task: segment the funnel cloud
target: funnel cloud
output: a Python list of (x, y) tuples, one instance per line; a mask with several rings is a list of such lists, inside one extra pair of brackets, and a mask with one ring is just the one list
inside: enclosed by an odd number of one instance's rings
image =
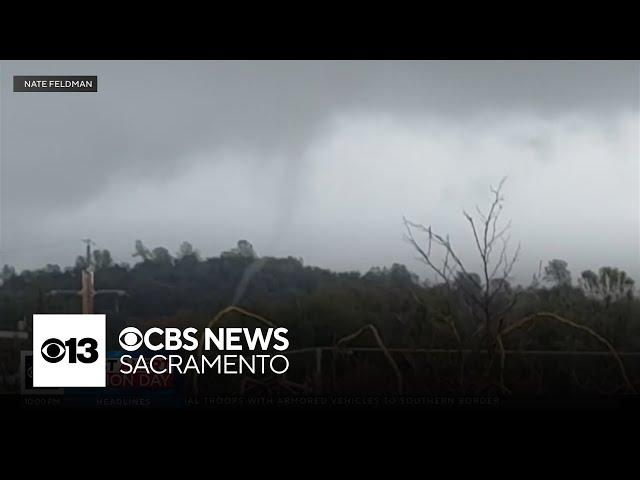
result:
[[(9, 61), (0, 63), (0, 263), (35, 269), (48, 263), (71, 264), (82, 251), (81, 238), (92, 237), (100, 248), (108, 248), (116, 261), (131, 263), (135, 239), (174, 251), (187, 239), (205, 256), (218, 255), (241, 239), (249, 240), (261, 256), (295, 256), (310, 264), (342, 271), (402, 263), (426, 279), (431, 275), (403, 239), (402, 216), (449, 234), (460, 255), (474, 267), (474, 242), (462, 212), (491, 202), (489, 187), (506, 176), (504, 217), (512, 220), (511, 240), (523, 246), (515, 273), (518, 280), (527, 283), (540, 261), (565, 259), (573, 273), (606, 265), (622, 268), (640, 281), (640, 121), (640, 64), (636, 62), (324, 62), (309, 62)], [(14, 93), (11, 88), (13, 75), (98, 75), (98, 93)]]

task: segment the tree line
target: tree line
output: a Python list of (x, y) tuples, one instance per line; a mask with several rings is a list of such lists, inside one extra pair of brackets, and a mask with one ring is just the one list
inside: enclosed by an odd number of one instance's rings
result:
[[(2, 268), (0, 292), (0, 328), (11, 328), (34, 313), (78, 313), (80, 298), (47, 295), (52, 290), (79, 289), (82, 269), (94, 269), (97, 288), (126, 290), (126, 298), (96, 298), (96, 311), (109, 313), (109, 328), (115, 332), (123, 325), (204, 327), (215, 314), (232, 304), (254, 312), (289, 330), (293, 348), (332, 346), (366, 326), (376, 332), (387, 347), (413, 349), (454, 349), (486, 352), (476, 374), (483, 378), (503, 378), (505, 366), (504, 352), (509, 349), (553, 351), (632, 351), (640, 349), (640, 301), (634, 295), (634, 280), (623, 270), (609, 266), (581, 272), (574, 283), (568, 262), (556, 258), (541, 266), (528, 285), (513, 284), (511, 273), (519, 257), (519, 246), (512, 247), (509, 236), (510, 224), (501, 220), (503, 183), (491, 191), (490, 207), (463, 214), (481, 266), (478, 272), (469, 269), (458, 254), (454, 239), (427, 226), (404, 219), (407, 244), (414, 249), (437, 280), (427, 283), (402, 264), (372, 268), (366, 272), (337, 272), (305, 264), (301, 258), (259, 257), (249, 241), (240, 240), (235, 247), (207, 259), (191, 244), (185, 240), (174, 254), (164, 247), (148, 248), (140, 239), (135, 242), (132, 253), (134, 264), (116, 263), (108, 249), (93, 250), (90, 257), (78, 256), (74, 266), (47, 265), (40, 269), (18, 272), (7, 264)], [(607, 360), (598, 369), (588, 366), (589, 375), (601, 375), (594, 383), (600, 385), (617, 378)], [(437, 381), (460, 382), (470, 364), (460, 358), (456, 367)], [(535, 369), (512, 372), (517, 377), (537, 374)], [(409, 371), (429, 371), (412, 366), (409, 359), (401, 358)], [(371, 338), (358, 338), (354, 345), (371, 346)], [(552, 363), (554, 371), (575, 363)], [(640, 369), (629, 372), (634, 379)]]

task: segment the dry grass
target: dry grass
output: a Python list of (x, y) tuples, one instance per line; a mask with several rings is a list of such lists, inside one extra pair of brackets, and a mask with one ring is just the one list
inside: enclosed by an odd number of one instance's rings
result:
[(504, 380), (505, 351), (503, 343), (503, 337), (516, 330), (532, 324), (537, 320), (547, 318), (581, 331), (585, 332), (589, 335), (597, 340), (606, 347), (617, 362), (621, 375), (628, 390), (632, 393), (637, 393), (636, 389), (628, 377), (626, 370), (619, 354), (610, 342), (591, 328), (562, 317), (554, 313), (548, 312), (541, 312), (526, 317), (515, 323), (505, 328), (497, 334), (496, 340), (500, 353), (500, 386), (504, 392), (510, 392), (506, 386)]
[[(211, 328), (219, 322), (222, 318), (230, 313), (238, 313), (242, 315), (256, 320), (270, 327), (275, 327), (275, 324), (263, 317), (257, 314), (236, 306), (231, 305), (218, 312), (211, 321), (207, 324), (206, 328)], [(191, 376), (191, 384), (194, 395), (198, 395), (198, 380), (199, 376), (195, 373)], [(197, 354), (202, 358), (202, 349), (205, 330), (203, 330), (199, 340), (199, 344)]]
[(382, 340), (376, 328), (373, 325), (369, 324), (362, 327), (355, 332), (339, 339), (336, 343), (336, 347), (340, 347), (341, 345), (358, 337), (367, 331), (371, 332), (376, 342), (385, 355), (396, 376), (398, 394), (402, 394), (403, 390), (403, 378), (400, 369)]

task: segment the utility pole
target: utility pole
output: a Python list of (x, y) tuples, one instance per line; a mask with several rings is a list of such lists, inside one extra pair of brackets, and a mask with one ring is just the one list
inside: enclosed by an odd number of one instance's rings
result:
[(91, 264), (92, 264), (91, 253), (91, 246), (96, 244), (89, 238), (85, 239), (81, 241), (86, 244), (86, 263), (88, 269)]
[(82, 287), (80, 291), (70, 290), (52, 290), (47, 294), (52, 296), (59, 295), (68, 295), (81, 296), (82, 300), (82, 314), (90, 314), (94, 313), (94, 298), (98, 295), (106, 295), (110, 294), (119, 297), (127, 296), (126, 290), (109, 289), (95, 290), (94, 285), (94, 268), (91, 256), (91, 246), (96, 244), (90, 239), (83, 239), (82, 242), (86, 244), (86, 268), (82, 270)]

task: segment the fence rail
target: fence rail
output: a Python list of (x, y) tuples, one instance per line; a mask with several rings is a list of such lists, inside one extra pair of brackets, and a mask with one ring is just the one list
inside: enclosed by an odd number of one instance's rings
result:
[[(505, 349), (504, 352), (507, 356), (516, 354), (520, 355), (579, 356), (611, 356), (611, 351), (604, 351), (556, 350), (514, 350)], [(387, 351), (399, 353), (424, 353), (447, 354), (468, 354), (489, 353), (488, 349), (482, 349), (476, 350), (467, 348), (465, 349), (459, 349), (453, 348), (449, 349), (405, 348), (387, 348)], [(384, 351), (378, 347), (310, 347), (300, 349), (285, 351), (287, 355), (299, 353), (306, 353), (331, 351), (340, 352), (374, 352), (372, 351), (380, 352)], [(631, 352), (617, 351), (618, 355), (622, 357), (640, 357), (640, 352), (636, 351)]]

